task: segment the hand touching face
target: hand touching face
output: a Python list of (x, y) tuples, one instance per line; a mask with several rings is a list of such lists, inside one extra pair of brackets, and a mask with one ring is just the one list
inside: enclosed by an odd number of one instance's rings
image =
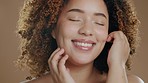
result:
[(49, 59), (48, 61), (49, 67), (50, 65), (50, 70), (53, 83), (75, 83), (73, 79), (70, 74), (70, 70), (69, 72), (68, 67), (67, 69), (65, 65), (67, 58), (68, 60), (68, 55), (64, 55), (65, 50), (63, 49), (57, 48), (52, 54)]
[(104, 47), (108, 34), (108, 14), (106, 6), (103, 0), (70, 0), (65, 6), (62, 11), (60, 15), (57, 23), (57, 27), (53, 30), (53, 35), (56, 40), (59, 47), (64, 49), (66, 54), (68, 54), (69, 57), (68, 62), (72, 63), (73, 64), (78, 65), (92, 63), (94, 60), (100, 53)]
[(120, 65), (125, 66), (125, 64), (129, 56), (130, 50), (129, 44), (127, 38), (122, 31), (115, 31), (111, 33), (110, 33), (107, 40), (109, 42), (113, 40), (113, 43), (110, 49), (108, 56), (108, 61), (107, 59), (109, 67), (113, 65)]

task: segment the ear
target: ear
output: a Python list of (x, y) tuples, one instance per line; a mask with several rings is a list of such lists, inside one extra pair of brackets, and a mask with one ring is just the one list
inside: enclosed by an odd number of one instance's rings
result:
[(56, 31), (52, 30), (51, 34), (54, 39), (55, 39), (55, 32)]

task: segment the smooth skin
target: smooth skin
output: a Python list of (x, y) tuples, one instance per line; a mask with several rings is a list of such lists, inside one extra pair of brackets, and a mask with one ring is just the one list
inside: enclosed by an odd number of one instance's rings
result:
[[(128, 41), (126, 37), (122, 31), (115, 31), (109, 34), (108, 33), (108, 25), (109, 25), (108, 21), (109, 19), (107, 9), (105, 4), (103, 0), (70, 0), (67, 5), (63, 8), (62, 12), (59, 17), (57, 25), (57, 27), (53, 30), (52, 35), (56, 40), (59, 48), (58, 48), (53, 52), (48, 61), (49, 66), (50, 68), (50, 72), (46, 75), (42, 77), (29, 82), (27, 83), (144, 83), (140, 78), (134, 75), (127, 75), (125, 67), (125, 64), (129, 56), (130, 49)], [(109, 68), (109, 72), (106, 74), (101, 74), (98, 70), (94, 68), (93, 63), (95, 59), (101, 52), (106, 42), (111, 42), (113, 43), (109, 52), (109, 53), (107, 61)], [(93, 46), (84, 48), (83, 47), (76, 44), (76, 42), (95, 43)]]

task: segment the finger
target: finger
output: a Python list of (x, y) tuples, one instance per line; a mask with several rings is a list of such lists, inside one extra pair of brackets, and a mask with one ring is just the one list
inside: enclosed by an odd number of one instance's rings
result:
[(53, 57), (51, 60), (50, 64), (53, 72), (57, 74), (59, 73), (58, 69), (57, 65), (58, 67), (59, 60), (61, 59), (63, 52), (64, 54), (64, 49), (60, 49)]
[(124, 40), (123, 33), (122, 31), (115, 31), (111, 33), (110, 33), (107, 39), (107, 43), (108, 42), (116, 41), (114, 42), (119, 41), (120, 41)]
[(129, 51), (130, 49), (130, 48), (128, 40), (125, 34), (121, 31), (115, 31), (111, 33), (110, 33), (107, 39), (107, 42), (112, 42), (110, 41), (114, 40), (113, 43), (118, 43), (124, 46), (125, 47), (126, 45), (126, 49), (127, 47)]
[(113, 32), (109, 34), (107, 40), (107, 42), (112, 42), (114, 40), (114, 36), (115, 32)]
[(68, 60), (68, 55), (64, 55), (66, 56), (63, 56), (59, 62), (58, 66), (60, 74), (61, 73), (62, 74), (66, 74), (67, 70), (67, 69), (65, 65), (67, 58)]
[(51, 72), (52, 72), (53, 68), (52, 69), (53, 63), (52, 65), (52, 60), (56, 53), (60, 51), (60, 48), (57, 48), (51, 55), (49, 59), (48, 60), (49, 67)]
[(124, 34), (124, 38), (128, 45), (129, 45), (129, 42), (127, 36), (123, 33)]
[(48, 64), (50, 62), (53, 57), (60, 49), (61, 48), (57, 48), (51, 55), (49, 59), (48, 60)]
[(61, 48), (57, 48), (51, 55), (49, 59), (48, 58), (48, 62), (49, 68), (51, 73), (53, 73), (53, 68), (51, 62), (51, 61), (53, 57), (60, 49)]
[(126, 45), (128, 49), (126, 50), (128, 50), (128, 54), (130, 54), (130, 45), (127, 37), (124, 33), (124, 37)]
[(129, 43), (127, 38), (125, 34), (121, 31), (119, 31), (120, 38), (121, 38), (123, 43), (124, 41), (126, 45), (129, 46)]
[(107, 42), (112, 42), (113, 40), (113, 38), (110, 34), (107, 39)]

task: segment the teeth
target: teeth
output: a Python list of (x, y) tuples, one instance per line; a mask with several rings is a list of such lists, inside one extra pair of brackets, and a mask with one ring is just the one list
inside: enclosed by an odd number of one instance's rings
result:
[(73, 43), (76, 45), (86, 47), (91, 47), (93, 45), (89, 43), (76, 42)]

